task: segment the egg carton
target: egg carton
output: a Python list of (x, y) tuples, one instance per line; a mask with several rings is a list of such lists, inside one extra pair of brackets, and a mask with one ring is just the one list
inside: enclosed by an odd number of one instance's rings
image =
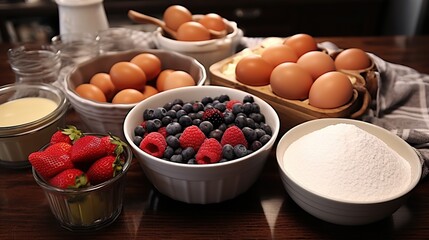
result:
[[(371, 101), (371, 94), (369, 89), (373, 90), (377, 81), (373, 72), (374, 66), (372, 66), (371, 71), (360, 72), (354, 71), (341, 71), (349, 77), (353, 85), (353, 98), (346, 104), (337, 108), (327, 109), (323, 109), (310, 105), (308, 99), (302, 100), (292, 100), (286, 99), (274, 94), (269, 84), (262, 86), (251, 86), (237, 81), (235, 77), (235, 66), (241, 58), (250, 54), (260, 54), (269, 45), (277, 43), (277, 38), (273, 38), (263, 42), (257, 46), (251, 48), (247, 48), (237, 53), (210, 66), (209, 71), (211, 85), (216, 85), (229, 87), (242, 90), (259, 97), (268, 102), (278, 112), (281, 121), (282, 130), (286, 130), (304, 122), (311, 120), (323, 118), (345, 118), (358, 119), (367, 111)], [(319, 51), (324, 51), (334, 57), (338, 54), (340, 50), (332, 51), (321, 47)]]

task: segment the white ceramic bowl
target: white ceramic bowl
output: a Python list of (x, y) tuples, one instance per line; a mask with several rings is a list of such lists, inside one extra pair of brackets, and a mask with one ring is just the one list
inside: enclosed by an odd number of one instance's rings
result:
[[(195, 58), (205, 66), (207, 71), (211, 65), (234, 54), (238, 45), (243, 37), (243, 33), (237, 26), (236, 22), (224, 20), (228, 27), (228, 33), (225, 37), (217, 39), (213, 39), (205, 41), (180, 41), (164, 36), (161, 28), (157, 28), (155, 35), (155, 45), (160, 49), (175, 51)], [(200, 15), (193, 16), (198, 19)]]
[(110, 132), (124, 139), (123, 130), (123, 124), (126, 114), (137, 104), (122, 104), (102, 103), (82, 98), (73, 90), (80, 84), (89, 82), (89, 80), (95, 73), (104, 72), (108, 73), (112, 65), (120, 61), (128, 61), (138, 54), (143, 52), (152, 53), (159, 57), (162, 63), (162, 69), (167, 69), (182, 70), (188, 72), (195, 80), (197, 85), (204, 85), (207, 76), (204, 67), (196, 60), (190, 57), (177, 53), (161, 50), (146, 50), (134, 50), (114, 53), (101, 55), (77, 65), (66, 77), (65, 82), (65, 89), (66, 95), (72, 106), (80, 116), (82, 120), (91, 132)]
[[(312, 215), (325, 221), (341, 225), (362, 225), (372, 223), (388, 217), (404, 204), (412, 189), (416, 186), (420, 179), (422, 167), (419, 159), (415, 151), (402, 139), (387, 130), (372, 124), (357, 120), (337, 118), (323, 118), (325, 119), (312, 120), (301, 124), (293, 128), (283, 135), (277, 146), (276, 155), (283, 184), (287, 192), (294, 201), (303, 209)], [(288, 147), (299, 138), (312, 132), (337, 123), (343, 123), (352, 124), (374, 135), (383, 141), (401, 156), (408, 161), (411, 167), (411, 180), (409, 184), (401, 194), (378, 201), (370, 201), (366, 202), (358, 201), (344, 201), (334, 198), (336, 197), (323, 196), (307, 188), (292, 180), (287, 168), (284, 163), (284, 154)], [(309, 146), (309, 152), (312, 146)]]
[(243, 99), (248, 93), (235, 89), (223, 87), (209, 86), (194, 86), (170, 90), (156, 95), (141, 102), (134, 107), (125, 118), (124, 129), (125, 138), (130, 143), (135, 156), (147, 177), (156, 188), (162, 193), (173, 199), (188, 203), (203, 204), (216, 203), (231, 199), (246, 191), (258, 178), (278, 134), (280, 125), (278, 115), (272, 107), (260, 98), (253, 96), (256, 103), (258, 103), (262, 112), (266, 117), (266, 122), (272, 129), (272, 135), (271, 140), (260, 149), (244, 157), (226, 162), (222, 163), (206, 164), (205, 165), (176, 163), (151, 156), (132, 143), (134, 135), (134, 128), (142, 122), (143, 118), (143, 111), (148, 108), (154, 108), (162, 106), (166, 103), (178, 98), (184, 101), (199, 100), (206, 96), (210, 96), (214, 97), (223, 94), (229, 95), (231, 99)]

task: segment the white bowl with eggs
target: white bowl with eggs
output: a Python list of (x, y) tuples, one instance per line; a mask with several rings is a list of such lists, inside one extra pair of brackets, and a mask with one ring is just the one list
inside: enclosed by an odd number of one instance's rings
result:
[(142, 53), (151, 53), (155, 55), (160, 59), (162, 64), (161, 69), (167, 69), (180, 70), (188, 73), (194, 80), (196, 86), (204, 85), (207, 77), (204, 67), (195, 59), (181, 54), (169, 51), (148, 49), (149, 50), (133, 50), (101, 55), (77, 65), (66, 77), (64, 87), (66, 95), (75, 111), (77, 112), (85, 125), (89, 128), (88, 130), (94, 132), (110, 132), (117, 136), (123, 137), (123, 125), (126, 114), (138, 103), (130, 103), (128, 104), (122, 103), (100, 102), (87, 99), (82, 97), (75, 91), (76, 87), (83, 83), (88, 83), (92, 76), (99, 72), (109, 73), (110, 68), (116, 63), (123, 61), (129, 61), (135, 56)]
[(57, 131), (59, 127), (63, 127), (65, 123), (65, 115), (68, 109), (69, 104), (63, 92), (58, 88), (50, 84), (42, 83), (15, 83), (6, 85), (0, 87), (0, 111), (2, 114), (2, 118), (0, 122), (0, 166), (8, 168), (23, 168), (31, 166), (28, 160), (29, 154), (40, 149), (45, 143), (49, 141), (53, 133)]
[(265, 122), (271, 127), (272, 131), (271, 139), (259, 149), (243, 157), (224, 162), (213, 163), (209, 164), (196, 164), (178, 163), (152, 156), (141, 149), (137, 145), (133, 143), (135, 127), (143, 121), (143, 113), (145, 109), (161, 107), (165, 104), (176, 99), (181, 99), (186, 102), (199, 100), (207, 96), (214, 97), (224, 94), (228, 95), (231, 99), (237, 99), (242, 100), (248, 93), (237, 89), (215, 86), (195, 86), (175, 89), (160, 93), (139, 103), (127, 114), (124, 124), (124, 132), (126, 140), (130, 143), (135, 156), (146, 176), (149, 180), (159, 192), (171, 198), (182, 202), (194, 204), (206, 204), (222, 202), (234, 198), (248, 190), (255, 182), (259, 177), (278, 135), (280, 127), (279, 119), (275, 110), (267, 103), (263, 100), (253, 95), (254, 101), (260, 106), (260, 110), (265, 116)]
[[(243, 36), (243, 32), (238, 27), (236, 22), (230, 21), (223, 19), (227, 27), (227, 35), (221, 38), (202, 41), (179, 41), (166, 36), (161, 28), (157, 28), (155, 35), (155, 45), (160, 49), (175, 51), (192, 57), (196, 59), (205, 66), (207, 71), (211, 65), (216, 62), (226, 58), (234, 54)], [(203, 15), (194, 15), (194, 19), (199, 19)]]
[[(373, 223), (389, 217), (406, 202), (408, 197), (421, 178), (422, 166), (419, 158), (414, 149), (403, 140), (387, 130), (372, 124), (357, 120), (338, 118), (324, 118), (303, 123), (293, 128), (283, 135), (277, 146), (276, 155), (283, 184), (290, 197), (303, 209), (310, 214), (324, 221), (341, 225), (363, 225)], [(307, 145), (312, 142), (317, 145)], [(316, 143), (316, 139), (323, 140)], [(312, 160), (308, 157), (313, 154)], [(337, 133), (341, 129), (343, 133)]]

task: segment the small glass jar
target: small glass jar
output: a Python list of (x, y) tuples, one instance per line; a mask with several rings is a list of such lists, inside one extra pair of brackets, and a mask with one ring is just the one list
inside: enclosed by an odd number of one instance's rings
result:
[[(124, 147), (125, 160), (122, 172), (111, 179), (102, 183), (84, 188), (72, 189), (61, 189), (50, 185), (40, 176), (34, 168), (32, 170), (35, 181), (43, 190), (48, 201), (51, 211), (62, 227), (74, 232), (83, 232), (96, 231), (109, 225), (115, 221), (122, 211), (123, 205), (123, 195), (126, 181), (125, 177), (131, 165), (133, 155), (129, 146)], [(102, 136), (104, 135), (86, 133), (86, 135), (97, 135)], [(42, 150), (47, 147), (46, 145)]]
[(61, 62), (60, 53), (52, 48), (50, 45), (23, 45), (18, 47), (9, 49), (8, 52), (8, 59), (12, 69), (15, 74), (17, 83), (36, 82), (51, 83), (56, 81), (61, 67)]
[[(55, 102), (57, 106), (54, 110), (47, 115), (34, 121), (12, 125), (4, 126), (0, 126), (0, 167), (13, 168), (27, 168), (31, 166), (28, 160), (28, 155), (32, 152), (39, 150), (42, 146), (48, 142), (53, 133), (57, 131), (59, 126), (64, 126), (66, 113), (69, 107), (69, 103), (63, 91), (51, 84), (43, 83), (13, 83), (15, 84), (4, 85), (0, 87), (0, 105), (15, 100), (30, 97), (37, 97), (49, 99)], [(7, 114), (3, 112), (1, 114)]]

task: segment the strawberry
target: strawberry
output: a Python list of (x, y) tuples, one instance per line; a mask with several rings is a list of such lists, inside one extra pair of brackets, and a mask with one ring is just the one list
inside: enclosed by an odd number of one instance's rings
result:
[(239, 103), (241, 103), (241, 101), (235, 99), (231, 99), (231, 100), (227, 102), (226, 107), (226, 108), (231, 110), (234, 104)]
[(71, 144), (72, 144), (73, 141), (76, 140), (82, 136), (83, 136), (83, 133), (74, 126), (69, 125), (67, 128), (60, 128), (52, 135), (50, 140), (50, 144), (52, 144), (60, 142), (65, 142)]
[(203, 143), (195, 156), (196, 162), (199, 164), (204, 164), (215, 163), (220, 161), (222, 157), (222, 145), (214, 138), (207, 138)]
[(248, 147), (248, 143), (242, 131), (239, 127), (235, 126), (230, 126), (232, 127), (227, 128), (223, 134), (221, 141), (222, 146), (226, 144), (230, 144), (230, 145), (234, 146), (238, 144), (242, 144), (243, 145), (247, 148)]
[(80, 170), (75, 168), (70, 168), (72, 169), (67, 169), (59, 173), (49, 180), (49, 182), (52, 186), (57, 187), (62, 189), (71, 188), (80, 188), (88, 186), (88, 183), (87, 178), (83, 171)]
[(101, 183), (110, 179), (114, 177), (118, 174), (122, 172), (124, 162), (122, 161), (121, 160), (119, 156), (116, 156), (108, 155), (97, 160), (93, 163), (86, 173), (87, 173), (88, 180), (94, 185)]
[(179, 138), (180, 146), (184, 149), (188, 147), (192, 147), (196, 153), (206, 138), (206, 136), (201, 130), (198, 126), (193, 125), (188, 127), (184, 130)]
[(101, 138), (102, 144), (105, 145), (107, 155), (119, 155), (123, 153), (124, 151), (124, 146), (128, 145), (124, 142), (118, 137), (111, 134), (107, 135), (109, 136), (105, 136)]
[(69, 144), (64, 142), (60, 142), (49, 146), (44, 151), (34, 152), (29, 155), (28, 159), (31, 164), (35, 169), (43, 178), (48, 179), (54, 176), (60, 172), (67, 169), (73, 168), (74, 166), (70, 158), (70, 151), (72, 146)]
[(106, 155), (107, 155), (107, 150), (106, 141), (102, 141), (101, 137), (93, 135), (86, 135), (76, 140), (72, 146), (71, 153), (71, 161), (74, 163), (91, 163), (96, 160)]
[(161, 158), (162, 157), (167, 146), (167, 143), (165, 138), (161, 133), (157, 132), (151, 132), (142, 140), (139, 146), (140, 149), (153, 156)]

